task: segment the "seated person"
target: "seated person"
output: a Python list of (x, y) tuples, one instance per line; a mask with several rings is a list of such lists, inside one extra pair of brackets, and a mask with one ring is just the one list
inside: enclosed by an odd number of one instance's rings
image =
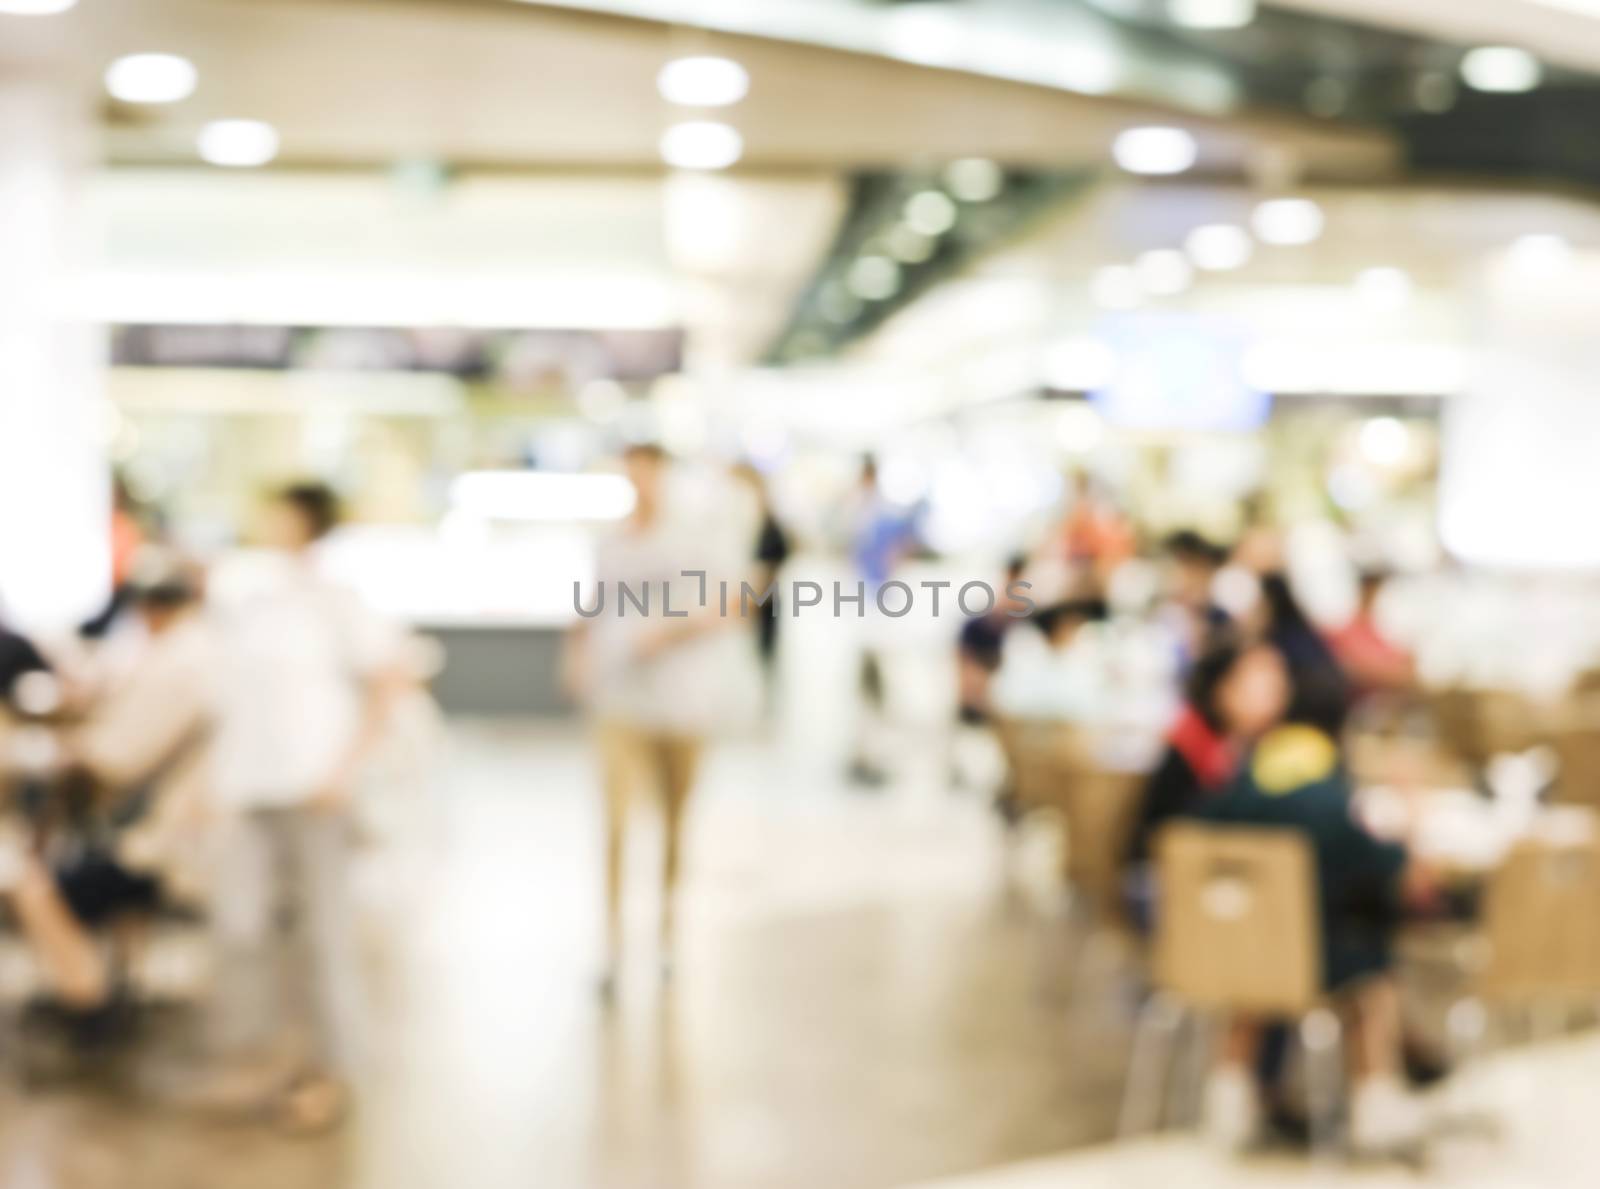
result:
[(19, 680), (30, 672), (49, 672), (49, 663), (29, 638), (13, 630), (0, 617), (0, 708), (10, 701), (15, 687)]
[(1227, 641), (1198, 658), (1186, 683), (1184, 703), (1168, 732), (1162, 757), (1146, 782), (1127, 857), (1139, 887), (1145, 886), (1152, 838), (1159, 827), (1175, 817), (1196, 812), (1203, 803), (1225, 791), (1236, 776), (1240, 761), (1256, 738), (1278, 723), (1289, 703), (1290, 689), (1288, 671), (1278, 651), (1264, 644), (1245, 646)]
[(1105, 706), (1109, 675), (1109, 648), (1099, 623), (1107, 617), (1105, 603), (1094, 599), (1074, 599), (1039, 611), (1032, 620), (1038, 632), (1008, 632), (999, 669), (992, 682), (993, 704), (1000, 713), (1017, 718), (1056, 720), (1087, 725), (1093, 722)]
[[(1353, 817), (1349, 782), (1337, 745), (1338, 721), (1288, 723), (1263, 736), (1242, 775), (1225, 794), (1204, 802), (1197, 816), (1214, 822), (1290, 828), (1302, 832), (1312, 845), (1316, 863), (1326, 991), (1343, 997), (1351, 1013), (1352, 1098), (1350, 1112), (1350, 1137), (1357, 1150), (1388, 1153), (1421, 1139), (1422, 1113), (1403, 1085), (1403, 1036), (1398, 990), (1393, 975), (1392, 939), (1405, 903), (1427, 901), (1434, 883), (1430, 875), (1400, 844), (1379, 841)], [(1209, 1131), (1236, 1146), (1252, 1139), (1260, 1117), (1255, 1083), (1248, 1071), (1262, 1034), (1261, 1021), (1236, 1019), (1229, 1030), (1206, 1093), (1205, 1112)]]
[(1338, 723), (1341, 731), (1351, 698), (1351, 684), (1325, 639), (1299, 601), (1285, 572), (1268, 573), (1260, 577), (1260, 603), (1256, 612), (1260, 636), (1280, 651), (1289, 669), (1292, 689), (1288, 718), (1302, 722)]
[(1391, 639), (1379, 624), (1377, 606), (1389, 576), (1383, 571), (1370, 569), (1362, 571), (1360, 578), (1358, 608), (1352, 618), (1341, 627), (1328, 634), (1327, 641), (1336, 659), (1348, 675), (1359, 697), (1385, 693), (1403, 692), (1415, 688), (1417, 679), (1415, 659), (1409, 651)]
[(147, 638), (141, 657), (122, 683), (106, 692), (84, 720), (65, 734), (56, 786), (88, 807), (70, 840), (47, 858), (15, 832), (0, 839), (0, 898), (10, 906), (52, 989), (66, 1007), (88, 1013), (108, 1005), (116, 993), (104, 956), (90, 931), (155, 907), (161, 887), (159, 873), (170, 860), (196, 854), (189, 831), (202, 819), (203, 755), (209, 725), (211, 656), (207, 632), (196, 609), (196, 584), (175, 565), (162, 565), (145, 573), (131, 593)]
[(1186, 668), (1207, 652), (1231, 626), (1230, 616), (1216, 602), (1213, 592), (1217, 577), (1227, 559), (1227, 552), (1193, 530), (1181, 530), (1168, 537), (1163, 546), (1166, 557), (1166, 593), (1161, 612), (1161, 617), (1175, 644), (1182, 666)]
[(1025, 616), (1031, 604), (1024, 598), (1016, 597), (1013, 592), (1027, 588), (1021, 584), (1027, 559), (1017, 556), (1010, 559), (1006, 567), (1004, 585), (996, 595), (993, 607), (986, 614), (970, 616), (963, 624), (957, 640), (958, 714), (962, 724), (979, 725), (989, 720), (990, 682), (1001, 664), (1004, 641), (1009, 629)]

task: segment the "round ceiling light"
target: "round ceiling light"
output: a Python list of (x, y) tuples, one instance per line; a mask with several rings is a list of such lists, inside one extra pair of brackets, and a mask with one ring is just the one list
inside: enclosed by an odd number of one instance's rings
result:
[(1523, 93), (1535, 89), (1542, 79), (1543, 69), (1538, 59), (1526, 50), (1509, 46), (1485, 46), (1470, 50), (1463, 58), (1460, 65), (1461, 76), (1468, 85), (1479, 91), (1493, 93)]
[(276, 157), (279, 147), (279, 136), (273, 126), (263, 121), (248, 119), (224, 119), (208, 122), (201, 128), (197, 143), (200, 156), (210, 164), (229, 167), (253, 167), (265, 165)]
[(1322, 234), (1325, 224), (1325, 216), (1316, 202), (1302, 198), (1282, 198), (1264, 201), (1256, 207), (1251, 217), (1251, 225), (1256, 237), (1266, 244), (1281, 246), (1297, 246), (1314, 242)]
[(167, 53), (134, 53), (115, 59), (106, 70), (104, 80), (107, 91), (115, 100), (131, 104), (163, 104), (179, 102), (194, 93), (199, 75), (192, 62), (178, 55)]
[(1193, 136), (1184, 129), (1174, 127), (1148, 126), (1129, 129), (1119, 134), (1113, 145), (1113, 156), (1118, 165), (1129, 172), (1146, 175), (1169, 175), (1181, 173), (1193, 166), (1198, 158), (1198, 146)]
[(747, 95), (749, 88), (749, 72), (739, 63), (726, 57), (699, 55), (675, 59), (666, 63), (659, 72), (657, 82), (659, 93), (667, 102), (686, 107), (721, 107), (736, 104)]
[(723, 169), (735, 164), (743, 154), (743, 141), (739, 132), (730, 125), (714, 121), (686, 121), (670, 126), (662, 135), (659, 146), (662, 159), (674, 168), (712, 170)]

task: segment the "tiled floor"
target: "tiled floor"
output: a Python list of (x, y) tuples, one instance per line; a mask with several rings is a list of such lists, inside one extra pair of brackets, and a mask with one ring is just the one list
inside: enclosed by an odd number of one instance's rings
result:
[(900, 788), (854, 794), (763, 746), (733, 745), (714, 756), (692, 823), (690, 869), (676, 977), (662, 986), (651, 936), (654, 853), (650, 831), (636, 841), (632, 950), (615, 1012), (601, 1011), (592, 990), (598, 910), (596, 813), (586, 750), (570, 733), (480, 727), (457, 732), (446, 794), (434, 812), (412, 812), (431, 842), (402, 863), (386, 855), (364, 875), (376, 903), (382, 1064), (357, 1126), (339, 1142), (289, 1143), (254, 1128), (216, 1128), (163, 1105), (160, 1095), (53, 1090), (0, 1103), (0, 1186), (354, 1185), (385, 1189), (443, 1186), (769, 1187), (884, 1186), (1072, 1148), (1105, 1136), (1121, 1075), (1127, 1000), (1116, 991), (1068, 996), (1050, 943), (1059, 930), (1046, 911), (1028, 912), (1003, 897), (996, 828), (981, 798), (946, 792), (933, 764)]
[(1451, 1096), (1434, 1100), (1436, 1134), (1421, 1165), (1347, 1163), (1323, 1167), (1293, 1156), (1228, 1159), (1216, 1155), (1194, 1136), (1171, 1135), (1124, 1145), (1102, 1145), (1082, 1151), (919, 1184), (914, 1189), (1162, 1189), (1176, 1185), (1192, 1189), (1412, 1189), (1423, 1186), (1477, 1189), (1583, 1189), (1596, 1183), (1600, 1157), (1600, 1134), (1594, 1124), (1594, 1106), (1600, 1082), (1600, 1040), (1590, 1036), (1509, 1052), (1485, 1061)]
[[(401, 842), (378, 851), (361, 880), (372, 906), (381, 1063), (355, 1126), (335, 1140), (291, 1142), (258, 1127), (205, 1124), (164, 1097), (176, 1044), (154, 1044), (131, 1085), (0, 1092), (0, 1189), (345, 1189), (552, 1187), (559, 1189), (873, 1189), (936, 1184), (946, 1189), (1307, 1183), (1303, 1162), (1219, 1164), (1182, 1137), (1107, 1148), (1127, 1046), (1131, 997), (1112, 955), (1092, 947), (1064, 966), (1055, 903), (1045, 894), (1049, 837), (1021, 856), (1023, 902), (1004, 896), (999, 845), (987, 807), (941, 787), (942, 750), (926, 745), (902, 785), (874, 795), (845, 791), (804, 751), (739, 744), (714, 756), (692, 819), (690, 870), (676, 978), (661, 984), (650, 937), (652, 836), (638, 838), (631, 959), (615, 1011), (601, 1011), (592, 990), (598, 902), (596, 805), (585, 747), (571, 732), (508, 727), (458, 728), (439, 802), (397, 814)], [(1502, 1084), (1534, 1088), (1516, 1116), (1532, 1128), (1508, 1145), (1466, 1139), (1442, 1152), (1460, 1168), (1435, 1184), (1560, 1185), (1567, 1158), (1595, 1146), (1580, 1117), (1600, 1083), (1600, 1051), (1585, 1045), (1543, 1053)], [(1380, 1169), (1358, 1184), (1415, 1184), (1408, 1173)]]

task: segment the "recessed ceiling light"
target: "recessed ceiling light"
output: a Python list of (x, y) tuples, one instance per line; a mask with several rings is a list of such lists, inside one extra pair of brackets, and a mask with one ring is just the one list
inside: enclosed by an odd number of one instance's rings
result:
[(1388, 416), (1370, 418), (1363, 425), (1359, 434), (1359, 448), (1364, 460), (1371, 464), (1382, 467), (1392, 467), (1403, 461), (1410, 451), (1410, 433), (1405, 424), (1396, 418)]
[(950, 230), (955, 224), (958, 214), (954, 201), (942, 191), (926, 190), (913, 195), (906, 203), (904, 214), (906, 223), (915, 230), (929, 236), (939, 236)]
[(679, 58), (664, 64), (657, 77), (659, 94), (670, 103), (692, 107), (721, 107), (737, 103), (745, 97), (749, 88), (749, 74), (741, 64), (726, 57), (701, 55)]
[(1113, 145), (1113, 156), (1118, 165), (1132, 173), (1150, 175), (1169, 175), (1183, 172), (1193, 166), (1199, 156), (1195, 138), (1187, 131), (1174, 127), (1150, 126), (1129, 129), (1119, 134)]
[(1114, 91), (1122, 80), (1123, 73), (1121, 61), (1113, 49), (1107, 46), (1087, 44), (1076, 44), (1064, 48), (1057, 62), (1055, 76), (1063, 87), (1082, 94), (1103, 95)]
[(1134, 308), (1142, 302), (1143, 294), (1137, 271), (1130, 265), (1110, 265), (1099, 268), (1091, 277), (1089, 289), (1091, 300), (1100, 307), (1109, 310), (1126, 310)]
[(883, 27), (886, 48), (892, 57), (928, 66), (944, 66), (952, 64), (962, 56), (968, 36), (962, 21), (941, 2), (920, 2), (900, 5), (888, 14)]
[(1462, 59), (1460, 69), (1463, 80), (1476, 90), (1494, 93), (1518, 93), (1530, 91), (1537, 87), (1542, 79), (1543, 70), (1538, 58), (1523, 49), (1507, 46), (1485, 46), (1470, 50)]
[(0, 0), (0, 15), (35, 16), (55, 15), (66, 11), (74, 7), (78, 0)]
[(1252, 214), (1251, 225), (1257, 238), (1270, 245), (1291, 246), (1309, 244), (1321, 235), (1325, 225), (1325, 217), (1319, 205), (1306, 198), (1283, 198), (1265, 201), (1258, 205)]
[(979, 203), (989, 201), (998, 195), (1004, 184), (1003, 170), (994, 161), (984, 158), (963, 158), (950, 163), (944, 173), (945, 181), (952, 193), (960, 200), (971, 203)]
[(1256, 0), (1167, 0), (1167, 14), (1176, 25), (1193, 29), (1237, 29), (1250, 25), (1256, 14)]
[(272, 125), (262, 121), (250, 119), (223, 119), (209, 122), (202, 126), (198, 138), (198, 151), (203, 160), (215, 165), (233, 167), (252, 167), (266, 164), (276, 157), (279, 146), (279, 135)]
[(1049, 345), (1044, 351), (1042, 379), (1047, 386), (1058, 391), (1087, 391), (1102, 387), (1109, 382), (1116, 372), (1117, 358), (1113, 349), (1103, 342), (1093, 339), (1068, 339)]
[(1376, 312), (1393, 312), (1403, 308), (1410, 302), (1414, 287), (1411, 278), (1404, 270), (1392, 267), (1377, 267), (1365, 270), (1358, 275), (1355, 282), (1356, 295), (1361, 302)]
[(900, 266), (890, 259), (882, 256), (864, 256), (854, 262), (849, 271), (847, 282), (850, 292), (861, 299), (871, 301), (882, 301), (894, 296), (900, 288)]
[(670, 126), (662, 135), (659, 146), (662, 159), (673, 167), (687, 169), (724, 169), (736, 163), (743, 154), (743, 141), (739, 132), (728, 124), (712, 121), (686, 121)]
[(905, 264), (920, 264), (931, 258), (936, 247), (936, 239), (904, 224), (897, 224), (889, 233), (887, 239), (887, 247), (894, 258)]
[(1192, 268), (1183, 253), (1174, 249), (1152, 249), (1141, 254), (1137, 259), (1135, 267), (1140, 285), (1148, 293), (1159, 296), (1170, 296), (1178, 294), (1187, 289), (1192, 281)]
[(1243, 228), (1230, 224), (1210, 224), (1195, 228), (1185, 240), (1185, 250), (1194, 267), (1209, 271), (1226, 271), (1240, 268), (1249, 261), (1253, 253), (1253, 242)]
[(104, 78), (107, 93), (121, 102), (133, 104), (161, 104), (178, 102), (192, 94), (197, 84), (197, 70), (188, 59), (169, 53), (136, 53), (117, 58), (107, 68)]
[(1527, 275), (1548, 276), (1558, 273), (1570, 265), (1574, 253), (1570, 242), (1560, 235), (1544, 233), (1536, 233), (1519, 236), (1510, 246), (1508, 253), (1511, 264), (1518, 271)]

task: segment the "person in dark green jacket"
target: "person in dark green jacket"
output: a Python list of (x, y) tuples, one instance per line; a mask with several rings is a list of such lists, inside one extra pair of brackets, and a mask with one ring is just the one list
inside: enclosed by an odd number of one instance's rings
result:
[[(1352, 1066), (1350, 1128), (1352, 1144), (1365, 1151), (1392, 1151), (1420, 1140), (1423, 1123), (1421, 1110), (1402, 1083), (1402, 1024), (1398, 991), (1393, 975), (1393, 939), (1407, 903), (1427, 899), (1433, 882), (1423, 865), (1410, 860), (1405, 846), (1373, 836), (1354, 815), (1349, 775), (1342, 760), (1335, 723), (1293, 722), (1265, 734), (1230, 790), (1200, 806), (1195, 817), (1220, 824), (1293, 829), (1305, 835), (1314, 853), (1322, 939), (1324, 988), (1345, 1006), (1350, 1028)], [(1260, 1021), (1237, 1021), (1224, 1047), (1223, 1064), (1208, 1087), (1207, 1112), (1213, 1131), (1243, 1143), (1251, 1127), (1253, 1085), (1247, 1075), (1260, 1034)]]

